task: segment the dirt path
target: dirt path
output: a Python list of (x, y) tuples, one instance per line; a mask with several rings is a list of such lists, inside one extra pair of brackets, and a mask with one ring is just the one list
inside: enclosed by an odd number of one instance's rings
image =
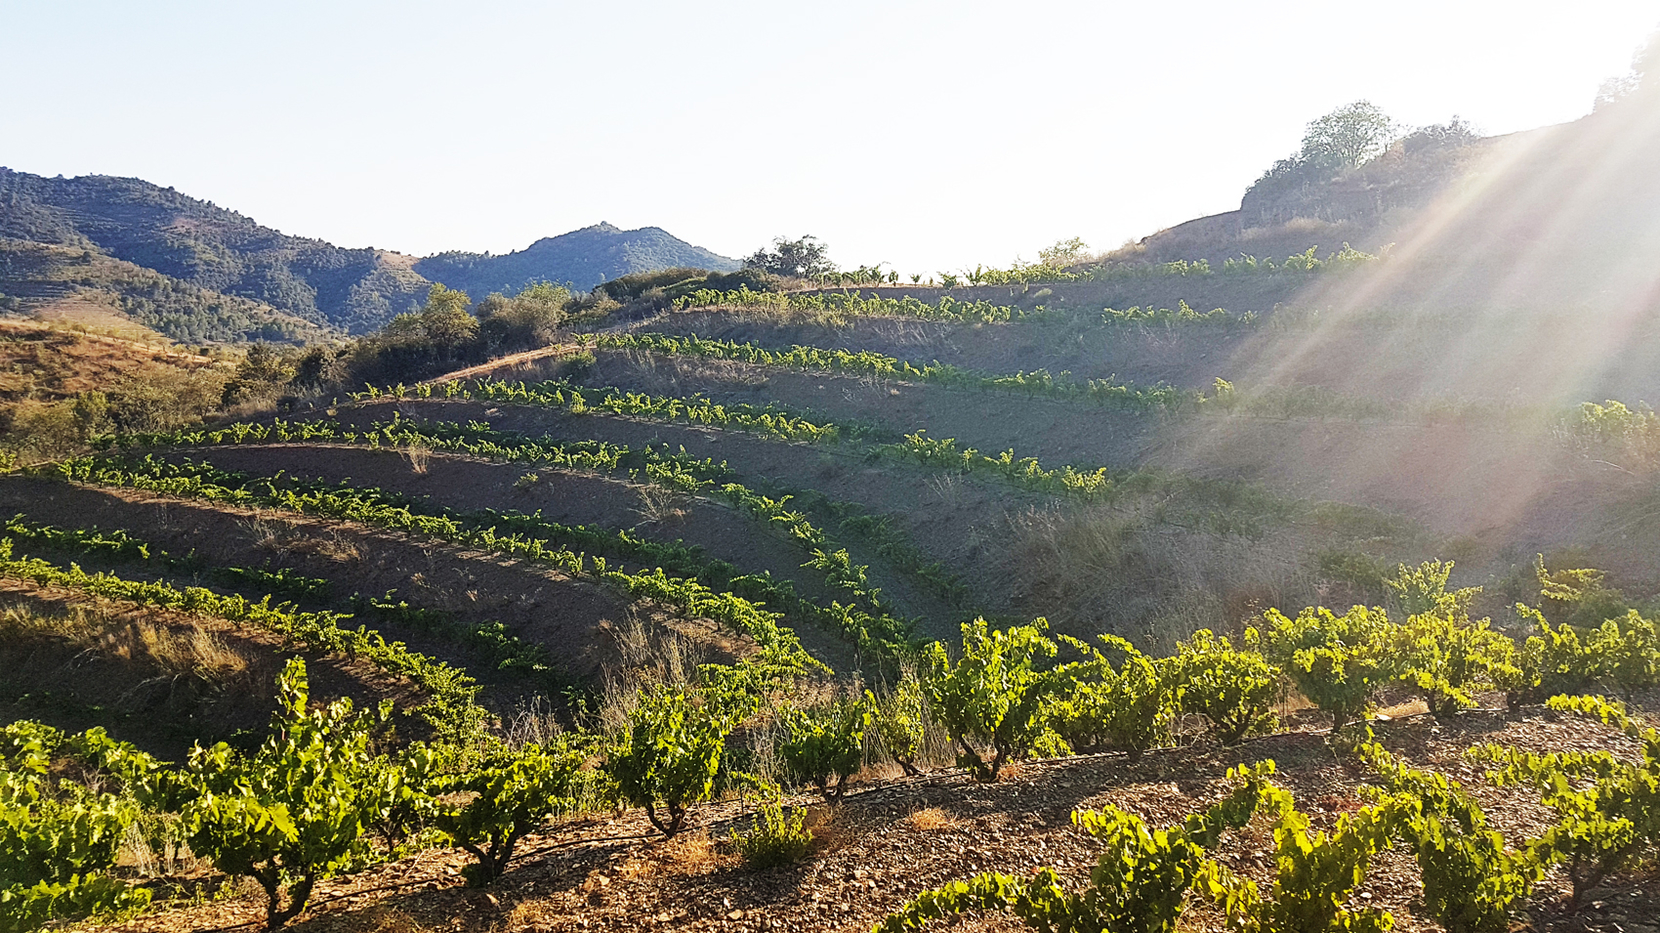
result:
[(569, 344), (555, 344), (494, 359), (482, 364), (458, 370), (425, 380), (417, 384), (441, 384), (446, 382), (477, 378), (502, 370), (526, 365), (536, 361), (563, 355), (580, 350), (577, 346)]

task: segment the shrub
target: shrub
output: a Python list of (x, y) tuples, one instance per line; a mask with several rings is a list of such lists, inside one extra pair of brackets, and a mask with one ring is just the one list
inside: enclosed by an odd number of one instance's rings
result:
[(732, 830), (731, 837), (734, 846), (751, 870), (762, 870), (799, 861), (808, 854), (814, 838), (805, 827), (805, 814), (802, 809), (786, 807), (782, 804), (776, 787), (765, 786), (758, 796), (755, 820), (749, 829), (742, 833)]
[(1252, 733), (1271, 730), (1276, 720), (1271, 706), (1279, 696), (1279, 671), (1256, 651), (1235, 649), (1228, 638), (1216, 636), (1208, 630), (1201, 630), (1179, 645), (1177, 654), (1167, 662), (1171, 686), (1178, 692), (1180, 709), (1185, 713), (1204, 716), (1211, 724), (1212, 734), (1225, 746), (1235, 745)]
[[(1056, 644), (1042, 634), (1048, 628), (1045, 620), (1001, 630), (991, 630), (983, 618), (963, 624), (962, 658), (952, 665), (942, 645), (935, 643), (927, 656), (928, 670), (924, 684), (935, 718), (946, 728), (959, 750), (959, 762), (979, 781), (995, 781), (1003, 765), (1013, 757), (1027, 753), (1044, 732), (1043, 703), (1057, 684), (1054, 675), (1038, 668), (1039, 661), (1055, 656)], [(989, 762), (974, 745), (978, 740), (991, 746)]]
[(1468, 606), (1481, 588), (1464, 588), (1449, 593), (1445, 587), (1454, 564), (1435, 560), (1411, 570), (1402, 564), (1386, 583), (1408, 620), (1392, 636), (1402, 664), (1401, 678), (1421, 692), (1431, 713), (1440, 719), (1474, 703), (1472, 692), (1480, 686), (1494, 685), (1510, 676), (1515, 645), (1508, 636), (1491, 630), (1489, 620), (1471, 621)]
[(222, 873), (253, 877), (267, 893), (266, 928), (275, 930), (303, 910), (315, 883), (363, 852), (365, 829), (387, 803), (382, 786), (368, 780), (375, 761), (369, 750), (372, 729), (390, 713), (384, 704), (377, 716), (366, 711), (354, 713), (350, 699), (340, 699), (318, 710), (307, 710), (309, 694), (304, 660), (292, 659), (278, 679), (280, 704), (265, 741), (253, 755), (241, 755), (223, 743), (191, 751), (186, 779), (195, 795), (182, 812), (193, 852), (210, 859)]
[(134, 889), (106, 874), (115, 863), (118, 846), (129, 825), (139, 817), (139, 808), (131, 796), (92, 792), (81, 785), (54, 779), (53, 759), (63, 738), (55, 729), (27, 721), (9, 724), (0, 731), (0, 931), (35, 930), (50, 920), (124, 913), (143, 908), (151, 900), (148, 890)]
[(1083, 642), (1063, 635), (1062, 640), (1085, 655), (1082, 660), (1063, 665), (1054, 672), (1055, 683), (1045, 710), (1045, 724), (1070, 746), (1124, 750), (1134, 760), (1167, 735), (1173, 711), (1173, 694), (1157, 663), (1120, 637), (1103, 635), (1098, 638), (1107, 649), (1123, 653), (1123, 662), (1115, 669), (1106, 654)]
[(1660, 842), (1660, 732), (1639, 725), (1627, 717), (1623, 708), (1594, 697), (1553, 697), (1550, 707), (1602, 720), (1644, 744), (1642, 761), (1634, 765), (1606, 751), (1584, 751), (1538, 754), (1491, 745), (1471, 751), (1473, 756), (1499, 765), (1487, 775), (1497, 785), (1530, 785), (1540, 792), (1544, 804), (1556, 812), (1558, 822), (1530, 845), (1530, 855), (1543, 867), (1562, 865), (1572, 883), (1572, 905), (1580, 905), (1585, 894), (1612, 874), (1636, 862)]
[(628, 743), (613, 749), (605, 767), (627, 803), (645, 808), (651, 824), (671, 838), (682, 829), (688, 807), (709, 797), (732, 723), (696, 692), (684, 686), (655, 685), (642, 693), (638, 707), (631, 713)]
[(1239, 785), (1224, 800), (1168, 829), (1152, 830), (1137, 816), (1110, 806), (1100, 812), (1074, 812), (1073, 823), (1105, 843), (1086, 889), (1076, 893), (1066, 890), (1054, 868), (1041, 868), (1028, 879), (990, 872), (921, 894), (877, 925), (877, 933), (898, 933), (923, 927), (928, 921), (974, 910), (1010, 910), (1035, 931), (1111, 931), (1115, 933), (1172, 933), (1177, 925), (1188, 891), (1207, 865), (1206, 852), (1216, 846), (1225, 830), (1239, 828), (1250, 820), (1264, 796), (1264, 778), (1275, 769), (1271, 760), (1254, 769), (1242, 768), (1228, 773)]
[(1255, 883), (1239, 878), (1214, 861), (1206, 864), (1199, 883), (1224, 908), (1231, 928), (1249, 933), (1318, 933), (1322, 931), (1361, 931), (1365, 933), (1385, 933), (1393, 926), (1392, 916), (1378, 907), (1350, 909), (1345, 906), (1364, 877), (1371, 857), (1386, 848), (1401, 818), (1399, 804), (1393, 801), (1340, 816), (1331, 833), (1311, 832), (1308, 816), (1296, 809), (1290, 793), (1270, 786), (1264, 790), (1265, 802), (1279, 809), (1274, 835), (1276, 876), (1269, 896), (1265, 897)]
[(1540, 873), (1540, 866), (1530, 853), (1515, 854), (1507, 850), (1503, 837), (1491, 828), (1477, 802), (1444, 775), (1408, 768), (1374, 743), (1363, 747), (1363, 757), (1380, 776), (1385, 789), (1397, 795), (1402, 812), (1396, 833), (1412, 850), (1420, 867), (1426, 907), (1449, 933), (1503, 933), (1510, 929), (1512, 913), (1526, 898)]
[(472, 794), (462, 805), (438, 809), (435, 824), (476, 860), (462, 872), (471, 885), (486, 886), (501, 877), (518, 841), (551, 814), (575, 809), (575, 778), (586, 756), (565, 741), (547, 746), (528, 744), (440, 785), (443, 792)]
[(839, 803), (844, 792), (847, 778), (858, 771), (863, 759), (864, 736), (871, 723), (875, 699), (867, 690), (863, 696), (854, 699), (834, 701), (813, 709), (785, 709), (781, 717), (787, 734), (779, 749), (790, 772), (814, 783), (826, 800)]
[(907, 670), (896, 685), (877, 700), (874, 723), (882, 745), (900, 766), (905, 774), (913, 776), (921, 774), (915, 763), (921, 749), (925, 734), (925, 699), (921, 683), (912, 671)]
[(1389, 643), (1393, 627), (1382, 609), (1355, 606), (1341, 617), (1324, 608), (1304, 610), (1293, 620), (1272, 609), (1266, 613), (1265, 655), (1284, 671), (1304, 696), (1333, 718), (1334, 734), (1350, 722), (1365, 715), (1375, 688), (1397, 678), (1402, 664)]

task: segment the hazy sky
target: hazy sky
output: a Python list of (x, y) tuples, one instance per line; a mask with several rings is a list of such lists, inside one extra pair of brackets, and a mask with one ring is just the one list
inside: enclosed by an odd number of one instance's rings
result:
[(654, 225), (727, 255), (748, 253), (777, 235), (817, 234), (844, 265), (884, 261), (908, 274), (1008, 262), (1070, 235), (1107, 248), (1193, 217), (1236, 208), (1243, 189), (1273, 161), (1295, 150), (1306, 122), (1346, 102), (1367, 97), (1407, 125), (1443, 121), (1456, 112), (1493, 134), (1569, 120), (1588, 112), (1599, 83), (1623, 70), (1660, 15), (1652, 0), (1585, 0), (1542, 3), (1447, 0), (1293, 6), (1236, 2), (739, 2), (469, 3), (373, 2), (0, 2), (6, 92), (0, 100), (0, 165), (37, 173), (134, 175), (237, 210), (289, 233), (422, 254), (448, 249), (508, 251), (587, 224)]

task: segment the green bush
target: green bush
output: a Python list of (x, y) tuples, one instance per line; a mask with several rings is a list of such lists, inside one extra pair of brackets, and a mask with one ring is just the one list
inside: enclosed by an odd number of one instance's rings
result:
[(1660, 841), (1660, 732), (1632, 721), (1621, 706), (1593, 697), (1558, 697), (1549, 700), (1552, 708), (1602, 720), (1643, 744), (1642, 762), (1633, 764), (1607, 751), (1581, 751), (1538, 754), (1491, 745), (1472, 750), (1472, 756), (1497, 764), (1487, 777), (1500, 786), (1531, 785), (1541, 794), (1542, 802), (1556, 813), (1558, 822), (1530, 845), (1530, 854), (1541, 867), (1561, 865), (1572, 882), (1572, 905), (1579, 905), (1587, 893), (1611, 875), (1653, 854)]
[(1054, 682), (1044, 709), (1044, 724), (1070, 747), (1119, 749), (1128, 753), (1132, 760), (1167, 737), (1174, 710), (1174, 695), (1159, 663), (1138, 651), (1127, 640), (1104, 634), (1098, 638), (1106, 649), (1124, 655), (1117, 669), (1105, 653), (1079, 640), (1062, 635), (1061, 640), (1084, 654), (1084, 659), (1059, 666), (1052, 674)]
[(807, 855), (813, 843), (813, 836), (805, 827), (805, 814), (802, 809), (783, 806), (776, 787), (766, 786), (757, 797), (757, 808), (754, 822), (744, 833), (732, 830), (730, 839), (750, 870), (761, 870), (797, 862)]
[(786, 766), (792, 773), (813, 783), (827, 800), (839, 803), (845, 790), (847, 779), (858, 771), (862, 763), (865, 734), (871, 723), (875, 704), (874, 698), (867, 690), (861, 697), (834, 701), (809, 709), (788, 708), (782, 711), (781, 718), (786, 734), (780, 746), (780, 752)]
[(241, 755), (224, 743), (192, 749), (185, 778), (195, 796), (182, 811), (192, 850), (226, 874), (252, 877), (266, 891), (266, 929), (275, 930), (302, 911), (316, 882), (366, 853), (365, 831), (388, 804), (386, 786), (368, 780), (376, 768), (370, 749), (372, 732), (390, 713), (384, 704), (378, 714), (353, 711), (351, 701), (343, 698), (315, 711), (307, 709), (309, 696), (305, 662), (292, 659), (278, 679), (280, 705), (265, 741), (253, 755)]
[(1262, 636), (1266, 657), (1281, 668), (1305, 697), (1333, 718), (1334, 734), (1353, 720), (1364, 717), (1375, 689), (1399, 677), (1403, 660), (1392, 650), (1391, 637), (1395, 629), (1383, 610), (1356, 605), (1341, 617), (1324, 608), (1307, 608), (1293, 620), (1272, 609), (1265, 614), (1267, 630)]
[(134, 889), (106, 874), (114, 865), (121, 838), (140, 813), (132, 796), (93, 792), (84, 786), (55, 778), (53, 760), (64, 737), (54, 729), (32, 722), (15, 722), (0, 730), (0, 933), (34, 930), (52, 920), (125, 913), (144, 908), (151, 898), (148, 890)]
[(1412, 850), (1419, 865), (1427, 910), (1450, 933), (1506, 933), (1517, 908), (1524, 902), (1541, 872), (1539, 864), (1532, 854), (1509, 852), (1502, 836), (1490, 827), (1483, 812), (1473, 798), (1444, 775), (1407, 768), (1374, 743), (1363, 748), (1363, 757), (1380, 776), (1383, 786), (1396, 796), (1402, 814), (1396, 832)]
[(605, 766), (626, 802), (645, 808), (650, 823), (670, 838), (682, 829), (688, 807), (709, 797), (720, 765), (727, 735), (733, 727), (730, 717), (706, 702), (707, 698), (684, 686), (656, 685), (642, 692), (637, 708), (631, 714), (628, 742), (613, 749)]
[(1178, 645), (1177, 655), (1165, 662), (1171, 687), (1177, 691), (1181, 712), (1204, 716), (1211, 724), (1212, 733), (1224, 746), (1236, 745), (1250, 734), (1270, 731), (1277, 720), (1271, 707), (1279, 697), (1280, 672), (1256, 651), (1235, 649), (1227, 637), (1202, 629)]
[[(1002, 630), (991, 630), (983, 618), (963, 624), (962, 658), (953, 665), (943, 646), (935, 642), (925, 660), (929, 667), (923, 684), (936, 720), (944, 726), (959, 749), (959, 761), (979, 781), (995, 781), (1002, 767), (1012, 758), (1029, 752), (1046, 730), (1043, 705), (1058, 683), (1054, 673), (1041, 669), (1039, 663), (1056, 655), (1056, 644), (1044, 635), (1046, 620)], [(990, 745), (989, 761), (975, 745), (976, 741)]]
[(1312, 832), (1309, 817), (1295, 808), (1291, 794), (1279, 788), (1264, 788), (1264, 802), (1279, 810), (1274, 834), (1276, 875), (1269, 895), (1265, 897), (1256, 884), (1238, 877), (1216, 862), (1207, 863), (1198, 883), (1225, 910), (1231, 928), (1249, 933), (1322, 933), (1326, 931), (1354, 931), (1358, 933), (1386, 933), (1394, 925), (1391, 915), (1378, 907), (1346, 908), (1363, 878), (1372, 857), (1388, 846), (1401, 817), (1399, 805), (1393, 801), (1340, 816), (1331, 833)]
[(1490, 630), (1490, 620), (1471, 621), (1468, 607), (1481, 588), (1464, 588), (1449, 593), (1445, 587), (1454, 564), (1435, 561), (1410, 569), (1401, 564), (1387, 584), (1408, 620), (1391, 635), (1402, 664), (1400, 677), (1421, 692), (1431, 713), (1440, 719), (1474, 704), (1473, 691), (1493, 686), (1513, 678), (1514, 643), (1507, 635)]
[(896, 685), (879, 697), (876, 705), (874, 725), (883, 746), (907, 775), (915, 776), (921, 773), (915, 763), (921, 751), (925, 735), (926, 700), (921, 683), (912, 671), (907, 670)]
[(437, 809), (435, 824), (476, 860), (462, 872), (471, 886), (485, 886), (501, 877), (518, 841), (552, 814), (576, 809), (576, 775), (587, 756), (566, 741), (547, 746), (528, 744), (518, 749), (499, 753), (494, 760), (438, 785), (439, 792), (472, 795), (463, 803)]

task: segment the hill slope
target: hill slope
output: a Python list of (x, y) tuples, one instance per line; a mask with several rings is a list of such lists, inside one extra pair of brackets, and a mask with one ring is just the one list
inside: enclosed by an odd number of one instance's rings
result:
[[(450, 251), (424, 260), (384, 250), (341, 248), (321, 240), (286, 235), (241, 214), (138, 179), (97, 176), (49, 178), (0, 168), (0, 237), (79, 250), (93, 250), (199, 288), (258, 303), (317, 327), (366, 334), (419, 304), (434, 280), (470, 292), (476, 299), (494, 290), (512, 291), (544, 279), (585, 289), (621, 275), (684, 266), (730, 272), (740, 264), (651, 227), (624, 231), (605, 223), (537, 241), (527, 249), (501, 256)], [(226, 328), (203, 325), (220, 340)]]
[(418, 301), (429, 283), (408, 271), (408, 262), (376, 249), (341, 249), (323, 241), (285, 235), (237, 213), (137, 179), (94, 176), (64, 179), (0, 170), (0, 235), (50, 244), (96, 248), (114, 257), (208, 289), (259, 301), (312, 323), (357, 332), (372, 330)]
[(512, 292), (539, 281), (570, 284), (579, 290), (588, 290), (601, 283), (628, 274), (682, 267), (733, 272), (741, 263), (687, 243), (654, 226), (625, 231), (605, 222), (555, 237), (540, 239), (525, 249), (500, 256), (459, 252), (444, 253), (421, 260), (414, 268), (418, 274), (468, 292), (475, 300), (493, 291)]
[(210, 290), (134, 264), (109, 257), (100, 250), (13, 239), (0, 239), (0, 309), (48, 320), (65, 320), (124, 331), (130, 329), (155, 332), (186, 343), (266, 341), (304, 342), (324, 336), (330, 329), (256, 300)]

